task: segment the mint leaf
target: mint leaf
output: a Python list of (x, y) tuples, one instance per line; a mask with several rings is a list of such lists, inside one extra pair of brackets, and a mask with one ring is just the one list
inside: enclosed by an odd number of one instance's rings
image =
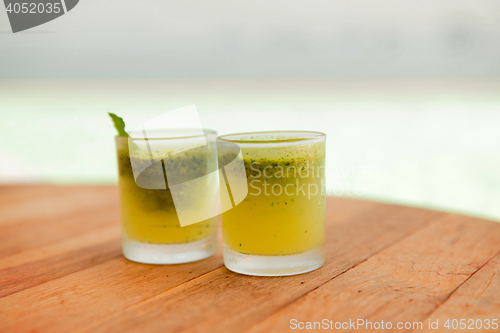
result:
[(118, 132), (118, 135), (122, 137), (129, 137), (128, 133), (125, 130), (125, 124), (122, 118), (113, 113), (108, 113), (110, 117), (111, 117), (115, 127)]

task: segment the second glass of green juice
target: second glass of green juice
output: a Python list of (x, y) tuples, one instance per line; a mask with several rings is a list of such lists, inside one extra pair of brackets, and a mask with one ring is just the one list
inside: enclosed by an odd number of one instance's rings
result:
[[(321, 267), (325, 260), (324, 244), (325, 240), (325, 147), (326, 135), (318, 132), (283, 131), (279, 132), (261, 132), (226, 135), (217, 138), (220, 147), (225, 143), (237, 144), (241, 150), (246, 171), (248, 194), (244, 200), (235, 207), (222, 214), (222, 227), (224, 247), (224, 263), (228, 269), (242, 274), (266, 276), (280, 276), (304, 273)], [(219, 160), (224, 160), (224, 150), (219, 148)]]

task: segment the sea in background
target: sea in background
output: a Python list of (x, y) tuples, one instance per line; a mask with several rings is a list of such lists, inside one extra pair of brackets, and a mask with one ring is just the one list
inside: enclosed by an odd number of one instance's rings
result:
[(115, 184), (117, 180), (114, 140), (115, 130), (106, 112), (113, 112), (124, 117), (128, 130), (157, 115), (187, 105), (196, 104), (203, 126), (217, 130), (221, 134), (251, 131), (280, 130), (313, 130), (327, 133), (327, 192), (332, 195), (389, 202), (461, 213), (500, 221), (500, 79), (443, 80), (395, 79), (366, 80), (252, 79), (100, 80), (32, 80), (10, 79), (0, 81), (0, 183), (101, 184)]

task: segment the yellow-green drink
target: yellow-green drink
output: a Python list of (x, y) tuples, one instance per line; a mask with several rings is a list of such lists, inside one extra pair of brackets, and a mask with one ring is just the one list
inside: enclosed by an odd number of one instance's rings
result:
[(324, 262), (325, 218), (325, 135), (317, 132), (265, 132), (261, 133), (238, 134), (219, 137), (217, 141), (236, 143), (241, 149), (247, 177), (248, 193), (245, 199), (234, 208), (222, 214), (222, 220), (224, 247), (224, 260), (227, 268), (240, 273), (254, 275), (289, 275), (303, 273), (320, 267)]
[[(193, 147), (195, 136), (185, 131), (176, 131), (151, 139), (156, 141), (146, 146), (146, 140), (120, 137), (116, 137), (119, 174), (119, 184), (120, 202), (123, 236), (123, 255), (131, 260), (140, 262), (162, 264), (187, 262), (203, 259), (213, 254), (216, 248), (216, 238), (217, 216), (193, 224), (182, 226), (180, 222), (177, 209), (183, 201), (173, 199), (177, 196), (172, 191), (172, 184), (181, 182), (183, 178), (192, 179), (200, 178), (216, 170), (216, 161), (211, 154), (209, 146)], [(188, 191), (196, 191), (198, 187), (204, 191), (209, 187), (215, 188), (214, 185), (203, 180), (196, 183), (178, 184)], [(207, 141), (214, 140), (216, 132), (204, 131)], [(175, 171), (168, 174), (168, 169)], [(196, 209), (193, 205), (190, 209)]]

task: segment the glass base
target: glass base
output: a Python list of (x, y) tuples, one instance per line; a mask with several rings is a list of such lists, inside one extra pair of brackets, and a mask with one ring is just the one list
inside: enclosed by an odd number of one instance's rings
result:
[(301, 254), (282, 256), (277, 255), (275, 256), (251, 255), (243, 254), (231, 250), (224, 246), (223, 251), (225, 267), (234, 272), (247, 275), (262, 276), (284, 276), (301, 274), (312, 271), (321, 267), (325, 261), (325, 255), (324, 246)]
[(217, 246), (217, 239), (216, 235), (199, 241), (180, 244), (157, 244), (143, 243), (131, 240), (124, 234), (122, 242), (122, 250), (124, 257), (132, 261), (149, 264), (178, 264), (191, 262), (201, 260), (211, 256), (215, 253)]

